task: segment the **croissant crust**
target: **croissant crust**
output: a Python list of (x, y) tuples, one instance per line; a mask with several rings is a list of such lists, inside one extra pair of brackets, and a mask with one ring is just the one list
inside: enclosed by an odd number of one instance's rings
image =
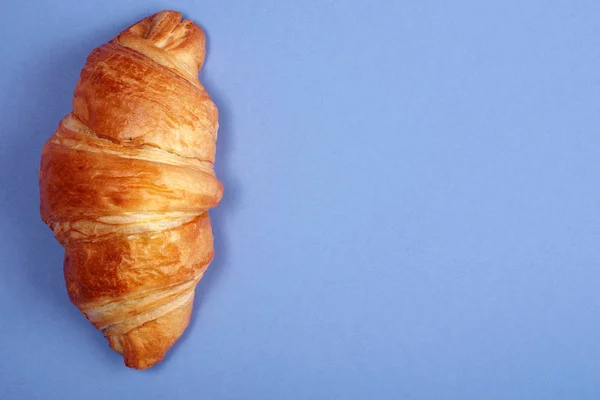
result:
[(189, 323), (196, 286), (214, 256), (213, 239), (208, 210), (220, 203), (223, 189), (213, 170), (218, 127), (218, 110), (197, 77), (205, 57), (205, 35), (198, 26), (174, 11), (161, 11), (129, 27), (112, 40), (90, 52), (74, 92), (73, 111), (63, 118), (56, 131), (43, 147), (40, 171), (41, 215), (65, 249), (64, 274), (70, 299), (96, 328), (102, 331), (113, 349), (122, 354), (126, 365), (138, 369), (147, 368), (162, 360), (166, 352), (181, 335)]

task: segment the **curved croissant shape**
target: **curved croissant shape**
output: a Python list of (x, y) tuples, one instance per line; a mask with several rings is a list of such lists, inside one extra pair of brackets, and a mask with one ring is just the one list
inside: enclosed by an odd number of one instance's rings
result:
[(70, 299), (97, 329), (101, 329), (113, 349), (122, 354), (126, 365), (138, 369), (145, 369), (159, 362), (188, 325), (196, 286), (213, 257), (213, 239), (208, 211), (220, 202), (223, 189), (213, 170), (218, 126), (217, 108), (199, 81), (198, 74), (205, 58), (205, 37), (201, 29), (191, 21), (181, 21), (181, 14), (173, 11), (162, 11), (141, 21), (125, 30), (110, 42), (92, 50), (75, 89), (72, 112), (62, 119), (57, 130), (43, 148), (40, 171), (41, 215), (65, 249), (64, 274)]

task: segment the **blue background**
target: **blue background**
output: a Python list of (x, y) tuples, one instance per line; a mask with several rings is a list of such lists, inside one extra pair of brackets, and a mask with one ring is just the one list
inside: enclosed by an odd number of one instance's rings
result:
[[(600, 399), (600, 1), (494, 1), (145, 1), (96, 2), (59, 0), (6, 2), (2, 8), (0, 80), (0, 392), (2, 399), (163, 399)], [(62, 250), (39, 217), (37, 173), (41, 147), (70, 108), (73, 89), (88, 52), (137, 20), (164, 8), (177, 9), (203, 26), (208, 36), (208, 57), (202, 78), (221, 111), (217, 172), (227, 188), (223, 203), (212, 212), (217, 257), (199, 287), (191, 326), (163, 363), (143, 373), (125, 368), (120, 357), (68, 301), (62, 273)]]

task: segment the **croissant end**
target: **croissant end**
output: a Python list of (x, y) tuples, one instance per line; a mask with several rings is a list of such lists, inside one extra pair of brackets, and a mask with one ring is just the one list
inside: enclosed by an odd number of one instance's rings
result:
[(120, 335), (106, 335), (112, 348), (123, 355), (125, 364), (129, 367), (137, 369), (147, 369), (163, 359), (166, 353), (170, 348), (180, 337), (184, 331), (188, 326), (193, 306), (193, 295), (188, 302), (176, 309), (163, 316), (139, 326), (124, 334)]

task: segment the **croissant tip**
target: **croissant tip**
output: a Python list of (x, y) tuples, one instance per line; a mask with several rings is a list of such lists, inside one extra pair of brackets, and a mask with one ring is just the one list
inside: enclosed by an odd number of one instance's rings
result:
[(141, 370), (148, 369), (163, 360), (166, 354), (171, 347), (180, 337), (188, 326), (193, 306), (193, 293), (189, 300), (180, 307), (156, 319), (135, 328), (127, 333), (116, 335), (110, 335), (105, 332), (105, 336), (109, 342), (111, 348), (123, 355), (125, 365), (130, 368)]
[(160, 362), (164, 359), (164, 354), (163, 357), (152, 359), (153, 358), (143, 359), (136, 359), (132, 360), (125, 358), (124, 363), (126, 367), (137, 370), (145, 370), (149, 369)]
[(152, 15), (155, 16), (161, 14), (172, 14), (182, 16), (182, 13), (178, 11), (170, 9), (166, 9), (159, 11)]
[[(206, 53), (205, 45), (206, 39), (203, 29), (189, 19), (183, 20), (182, 13), (172, 10), (163, 10), (145, 18), (124, 30), (110, 42), (127, 47), (144, 54), (158, 62), (176, 68), (182, 67), (189, 76), (197, 78), (197, 74), (202, 67)], [(165, 56), (161, 51), (168, 54), (167, 58), (172, 57), (179, 61), (174, 65), (164, 60)]]

